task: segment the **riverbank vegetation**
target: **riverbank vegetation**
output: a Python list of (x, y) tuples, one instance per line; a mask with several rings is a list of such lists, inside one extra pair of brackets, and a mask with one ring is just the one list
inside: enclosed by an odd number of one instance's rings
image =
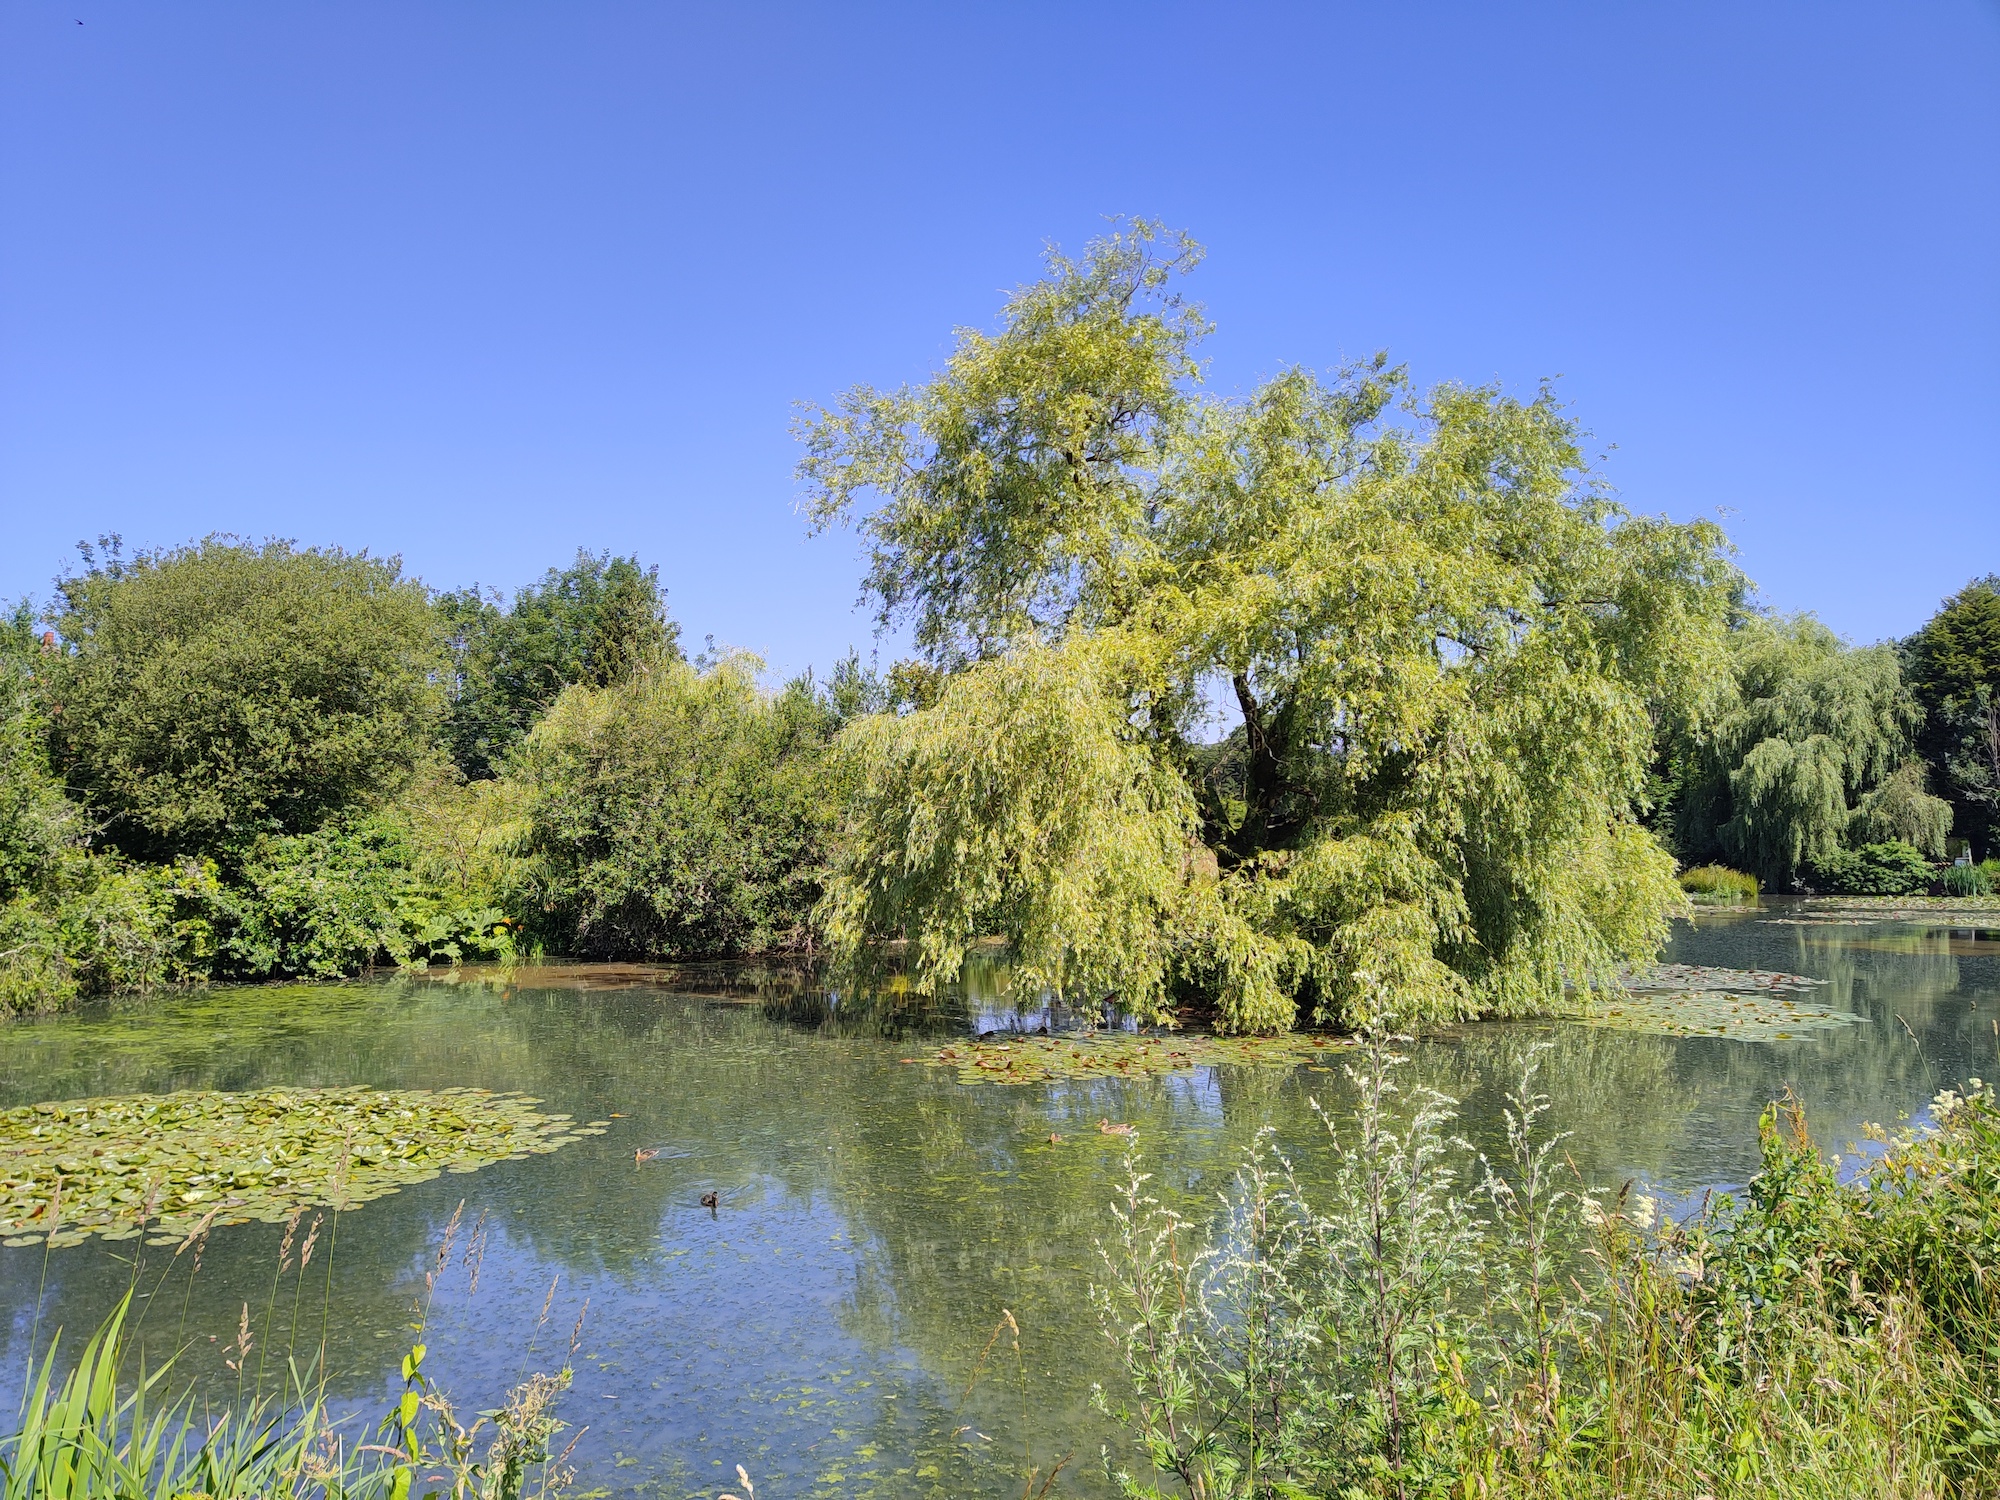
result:
[[(812, 527), (857, 526), (870, 547), (866, 594), (913, 653), (878, 676), (852, 655), (827, 679), (767, 685), (754, 658), (684, 651), (653, 567), (589, 552), (509, 596), (474, 587), (436, 593), (374, 555), (218, 538), (127, 556), (113, 539), (88, 547), (40, 616), (24, 604), (0, 632), (0, 1013), (51, 1008), (88, 994), (547, 953), (644, 960), (823, 950), (851, 974), (891, 961), (916, 992), (953, 981), (974, 943), (1004, 939), (1018, 984), (1090, 1008), (1201, 1015), (1225, 1033), (1364, 1023), (1388, 1006), (1416, 1022), (1547, 1012), (1655, 952), (1690, 889), (1919, 895), (1959, 849), (1990, 855), (2000, 763), (2000, 580), (1974, 582), (1906, 643), (1851, 649), (1814, 620), (1759, 614), (1716, 526), (1627, 514), (1592, 473), (1578, 428), (1546, 388), (1525, 400), (1494, 387), (1418, 387), (1383, 357), (1325, 376), (1294, 368), (1237, 398), (1204, 389), (1198, 350), (1209, 325), (1181, 291), (1202, 252), (1155, 224), (1130, 223), (1011, 297), (994, 332), (965, 332), (932, 380), (894, 393), (860, 387), (802, 421), (804, 506)], [(1974, 867), (1943, 878), (1961, 896), (1992, 880)]]
[(1155, 1201), (1135, 1160), (1104, 1256), (1098, 1306), (1126, 1377), (1099, 1402), (1141, 1437), (1157, 1474), (1112, 1473), (1123, 1495), (1417, 1497), (1492, 1495), (1552, 1497), (1941, 1497), (1991, 1494), (2000, 1456), (2000, 1325), (1985, 1268), (2000, 1192), (1993, 1170), (2000, 1118), (1989, 1089), (1939, 1095), (1935, 1131), (1880, 1138), (1879, 1151), (1844, 1171), (1811, 1140), (1795, 1103), (1775, 1104), (1762, 1119), (1763, 1166), (1740, 1197), (1719, 1197), (1678, 1223), (1645, 1195), (1593, 1193), (1567, 1173), (1530, 1065), (1509, 1100), (1507, 1153), (1492, 1161), (1451, 1140), (1453, 1101), (1425, 1089), (1396, 1099), (1393, 1058), (1379, 1035), (1353, 1073), (1361, 1101), (1349, 1119), (1324, 1118), (1345, 1163), (1329, 1194), (1308, 1196), (1268, 1139), (1248, 1153), (1222, 1216), (1204, 1230)]

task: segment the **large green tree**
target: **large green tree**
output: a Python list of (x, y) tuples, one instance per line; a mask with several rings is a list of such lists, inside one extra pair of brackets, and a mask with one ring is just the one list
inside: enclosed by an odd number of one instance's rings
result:
[[(1189, 990), (1214, 998), (1225, 1026), (1284, 1028), (1301, 1005), (1351, 1021), (1387, 1009), (1410, 1019), (1543, 1008), (1569, 983), (1655, 952), (1676, 901), (1670, 856), (1637, 824), (1656, 713), (1695, 715), (1718, 674), (1723, 627), (1738, 581), (1716, 527), (1627, 516), (1590, 477), (1576, 430), (1546, 390), (1533, 400), (1449, 384), (1421, 394), (1381, 358), (1328, 379), (1290, 369), (1239, 400), (1204, 394), (1195, 349), (1207, 326), (1175, 289), (1199, 253), (1188, 241), (1139, 222), (1012, 295), (995, 333), (964, 331), (943, 371), (912, 390), (858, 389), (804, 421), (806, 508), (815, 526), (856, 523), (871, 547), (867, 585), (885, 625), (907, 625), (922, 659), (898, 672), (912, 706), (896, 721), (860, 721), (842, 740), (858, 790), (823, 912), (837, 949), (851, 960), (883, 937), (910, 937), (920, 984), (948, 979), (972, 939), (995, 932), (1014, 942), (1020, 975), (1075, 999), (1143, 1006)], [(1235, 725), (1215, 744), (1218, 707)]]
[(1978, 844), (1981, 855), (1999, 853), (1995, 840), (2000, 838), (2000, 574), (1973, 581), (1944, 604), (1941, 610), (1904, 646), (1911, 685), (1926, 714), (1918, 742), (1926, 758), (1941, 774), (1940, 790), (1953, 805), (1958, 831)]
[(1914, 736), (1922, 717), (1890, 646), (1850, 649), (1811, 615), (1784, 619), (1751, 618), (1730, 635), (1731, 676), (1707, 723), (1681, 741), (1675, 821), (1677, 844), (1689, 864), (1721, 859), (1757, 875), (1767, 884), (1783, 889), (1829, 865), (1843, 848), (1895, 841), (1940, 856), (1950, 814), (1945, 804), (1927, 792), (1925, 765), (1914, 756)]
[(480, 779), (495, 774), (499, 763), (568, 686), (609, 687), (657, 660), (678, 656), (678, 627), (667, 615), (656, 567), (642, 567), (636, 558), (580, 550), (570, 568), (550, 568), (539, 583), (519, 590), (507, 608), (476, 587), (441, 595), (437, 605), (446, 622), (454, 660), (444, 738), (453, 759), (466, 775)]
[(420, 583), (402, 577), (397, 561), (273, 541), (255, 545), (213, 536), (199, 543), (131, 557), (86, 553), (86, 571), (62, 580), (52, 620), (62, 644), (36, 672), (51, 718), (57, 768), (121, 849), (143, 856), (230, 851), (262, 833), (302, 833), (330, 815), (391, 793), (429, 755), (440, 708), (441, 641), (428, 595)]

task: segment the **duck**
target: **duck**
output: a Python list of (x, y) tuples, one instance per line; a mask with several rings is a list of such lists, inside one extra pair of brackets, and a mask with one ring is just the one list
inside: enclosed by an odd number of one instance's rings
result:
[(1101, 1134), (1130, 1137), (1135, 1134), (1135, 1126), (1129, 1123), (1120, 1123), (1114, 1124), (1105, 1119), (1101, 1118), (1097, 1125)]
[(662, 1148), (655, 1147), (647, 1148), (642, 1148), (635, 1149), (635, 1165), (642, 1164), (658, 1156)]
[(713, 1190), (700, 1195), (700, 1205), (714, 1212), (719, 1206), (719, 1194)]

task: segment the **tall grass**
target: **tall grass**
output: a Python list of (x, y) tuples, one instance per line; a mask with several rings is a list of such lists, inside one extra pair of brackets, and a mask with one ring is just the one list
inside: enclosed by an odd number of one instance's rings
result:
[[(2000, 1493), (2000, 1314), (1987, 1272), (2000, 1237), (2000, 1112), (1984, 1086), (1938, 1098), (1936, 1132), (1878, 1139), (1876, 1156), (1847, 1177), (1813, 1145), (1796, 1104), (1775, 1105), (1762, 1120), (1763, 1165), (1740, 1201), (1719, 1197), (1686, 1224), (1658, 1224), (1651, 1199), (1586, 1192), (1548, 1131), (1531, 1055), (1508, 1102), (1508, 1152), (1490, 1162), (1450, 1136), (1452, 1101), (1422, 1089), (1400, 1099), (1389, 1039), (1378, 1035), (1353, 1075), (1361, 1101), (1348, 1119), (1323, 1118), (1343, 1163), (1327, 1194), (1308, 1196), (1268, 1134), (1249, 1151), (1219, 1219), (1198, 1228), (1153, 1199), (1135, 1159), (1119, 1201), (1097, 1296), (1104, 1326), (1124, 1364), (1121, 1388), (1098, 1396), (1191, 1500), (1310, 1495), (1428, 1500), (1476, 1496), (1933, 1500)], [(1159, 1481), (1107, 1464), (1108, 1475), (1126, 1497), (1161, 1497)]]
[(1994, 892), (1992, 876), (1985, 866), (1969, 866), (1954, 865), (1946, 867), (1940, 878), (1943, 894), (1948, 897), (1964, 898), (1990, 895)]
[[(289, 1347), (280, 1392), (265, 1395), (261, 1352), (255, 1387), (246, 1398), (241, 1389), (256, 1340), (247, 1303), (226, 1362), (240, 1377), (236, 1405), (219, 1413), (200, 1405), (191, 1386), (172, 1387), (173, 1364), (127, 1372), (133, 1356), (128, 1322), (137, 1288), (131, 1287), (60, 1379), (62, 1334), (58, 1330), (31, 1370), (15, 1432), (0, 1439), (0, 1500), (408, 1500), (412, 1494), (464, 1500), (553, 1500), (573, 1481), (568, 1449), (555, 1453), (554, 1442), (567, 1429), (556, 1408), (571, 1382), (581, 1314), (559, 1371), (526, 1375), (497, 1408), (464, 1423), (449, 1395), (424, 1372), (432, 1297), (451, 1259), (464, 1205), (448, 1222), (417, 1309), (416, 1339), (401, 1363), (403, 1390), (371, 1434), (330, 1416), (323, 1373), (324, 1342), (303, 1368)], [(475, 1292), (484, 1241), (479, 1225), (464, 1261)], [(278, 1271), (288, 1270), (297, 1216), (285, 1234)], [(311, 1255), (315, 1224), (298, 1263), (301, 1277)], [(189, 1276), (198, 1273), (200, 1251), (197, 1239)], [(547, 1323), (554, 1287), (536, 1331)]]
[(1754, 876), (1719, 865), (1707, 865), (1683, 871), (1679, 878), (1682, 889), (1698, 902), (1706, 904), (1732, 904), (1757, 900), (1760, 885)]

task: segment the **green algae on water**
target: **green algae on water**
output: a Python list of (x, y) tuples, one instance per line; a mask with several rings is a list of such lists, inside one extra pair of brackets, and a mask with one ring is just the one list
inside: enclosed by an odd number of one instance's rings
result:
[(926, 1059), (904, 1059), (955, 1068), (963, 1083), (1030, 1084), (1079, 1079), (1148, 1077), (1187, 1071), (1209, 1065), (1296, 1066), (1351, 1048), (1352, 1040), (1315, 1033), (1292, 1033), (1271, 1037), (1222, 1037), (1204, 1034), (1166, 1035), (1102, 1032), (951, 1044)]
[(428, 1091), (389, 1091), (358, 1087), (274, 1088), (248, 1093), (186, 1091), (40, 1103), (0, 1112), (0, 1243), (70, 1245), (95, 1234), (112, 1241), (148, 1234), (150, 1244), (174, 1244), (211, 1225), (278, 1220), (310, 1207), (346, 1208), (448, 1171), (469, 1172), (497, 1160), (546, 1153), (602, 1129), (536, 1110), (535, 1098), (468, 1088)]

